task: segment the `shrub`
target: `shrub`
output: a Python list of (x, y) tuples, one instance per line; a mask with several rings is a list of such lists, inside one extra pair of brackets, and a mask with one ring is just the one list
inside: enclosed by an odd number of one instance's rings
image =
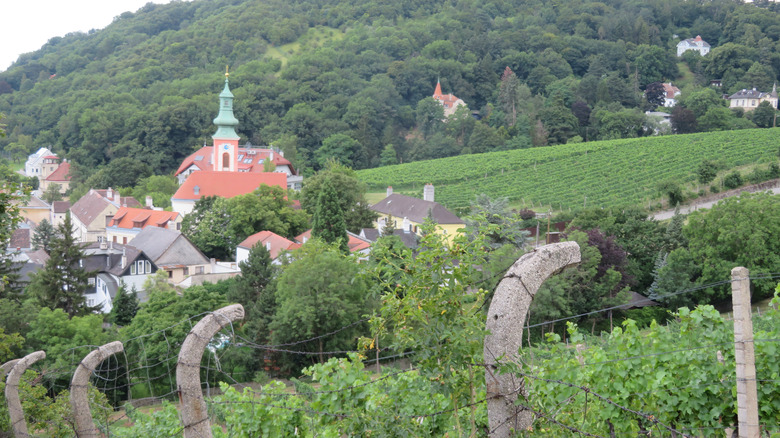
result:
[(723, 182), (724, 186), (729, 189), (735, 189), (739, 187), (743, 184), (743, 180), (741, 175), (739, 171), (735, 171), (725, 176)]

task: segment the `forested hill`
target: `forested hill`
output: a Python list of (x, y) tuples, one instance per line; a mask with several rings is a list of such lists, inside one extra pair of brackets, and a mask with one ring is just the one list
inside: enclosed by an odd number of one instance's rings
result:
[[(316, 169), (329, 157), (336, 157), (357, 168), (462, 154), (586, 140), (641, 136), (653, 132), (644, 121), (643, 110), (653, 106), (641, 97), (648, 83), (679, 79), (691, 89), (688, 106), (693, 121), (686, 130), (712, 130), (762, 126), (759, 120), (727, 112), (706, 87), (711, 79), (723, 79), (722, 94), (749, 87), (769, 90), (780, 72), (780, 19), (773, 4), (743, 4), (732, 1), (695, 2), (678, 0), (605, 1), (363, 0), (200, 0), (147, 6), (135, 13), (124, 13), (104, 30), (52, 39), (38, 51), (24, 56), (0, 76), (0, 107), (9, 136), (0, 139), (5, 154), (20, 157), (38, 147), (49, 146), (73, 159), (76, 181), (83, 181), (99, 167), (120, 158), (138, 174), (171, 172), (187, 154), (210, 139), (224, 67), (228, 64), (241, 137), (257, 145), (272, 143), (284, 149), (301, 168)], [(454, 93), (482, 116), (479, 122), (465, 112), (444, 125), (429, 98), (439, 77), (444, 93)], [(700, 35), (714, 47), (706, 58), (688, 53), (679, 65), (674, 50), (679, 39)], [(118, 187), (135, 181), (110, 181)]]

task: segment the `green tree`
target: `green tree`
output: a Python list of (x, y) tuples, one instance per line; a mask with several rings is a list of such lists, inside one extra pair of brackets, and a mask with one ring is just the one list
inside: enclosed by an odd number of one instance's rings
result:
[(48, 203), (51, 204), (56, 201), (61, 201), (63, 198), (61, 191), (61, 185), (54, 183), (50, 183), (42, 195), (42, 199)]
[(692, 111), (697, 119), (703, 117), (711, 107), (725, 107), (725, 102), (717, 92), (712, 88), (702, 88), (680, 96), (681, 97), (678, 104)]
[(270, 331), (268, 327), (275, 312), (276, 305), (274, 289), (271, 284), (278, 270), (272, 263), (270, 254), (264, 245), (258, 243), (250, 249), (248, 259), (239, 263), (241, 273), (231, 286), (227, 294), (227, 299), (232, 302), (240, 303), (244, 306), (246, 314), (245, 320), (250, 327), (248, 330), (257, 343), (266, 343), (270, 341)]
[(323, 140), (322, 145), (315, 153), (315, 159), (319, 168), (325, 168), (329, 160), (335, 160), (345, 165), (349, 165), (358, 161), (358, 157), (361, 147), (359, 143), (348, 135), (347, 134), (334, 134)]
[(539, 118), (548, 132), (548, 141), (552, 144), (565, 144), (568, 139), (578, 133), (578, 122), (571, 110), (562, 106), (551, 106), (540, 111)]
[(486, 248), (494, 250), (508, 244), (520, 249), (525, 247), (530, 233), (524, 230), (523, 219), (516, 213), (509, 212), (508, 204), (508, 198), (490, 199), (486, 194), (479, 194), (472, 203), (470, 214), (464, 219), (467, 234), (473, 239), (480, 236), (486, 240)]
[(81, 316), (71, 316), (59, 307), (54, 309), (43, 307), (30, 323), (30, 330), (27, 336), (26, 346), (33, 351), (38, 350), (44, 350), (47, 354), (47, 358), (55, 368), (69, 369), (70, 365), (71, 355), (67, 354), (68, 350), (80, 347), (85, 350), (84, 346), (104, 345), (109, 339), (109, 335), (103, 331), (103, 316), (98, 314), (85, 314)]
[(668, 197), (668, 202), (670, 206), (676, 206), (680, 204), (684, 201), (684, 197), (682, 191), (682, 189), (678, 183), (673, 181), (666, 181), (659, 184), (658, 188), (664, 195)]
[(436, 133), (442, 132), (444, 127), (444, 109), (441, 103), (430, 97), (426, 97), (418, 102), (415, 112), (418, 130), (422, 133), (425, 139)]
[(314, 215), (312, 217), (312, 237), (321, 239), (325, 242), (331, 244), (336, 244), (343, 253), (349, 254), (348, 242), (348, 238), (344, 219), (344, 215), (339, 204), (336, 191), (327, 179), (323, 185), (319, 195)]
[[(328, 245), (317, 239), (312, 239), (296, 251), (294, 259), (283, 267), (276, 284), (277, 311), (270, 326), (274, 345), (313, 339), (288, 348), (312, 355), (298, 354), (284, 354), (287, 369), (296, 370), (301, 366), (317, 361), (321, 363), (331, 356), (329, 352), (355, 349), (355, 338), (361, 331), (361, 324), (355, 324), (371, 307), (371, 301), (367, 294), (367, 286), (358, 274), (359, 266), (353, 259), (346, 257), (338, 247)], [(317, 271), (317, 275), (310, 274)]]
[(371, 227), (378, 216), (370, 207), (365, 197), (366, 185), (356, 177), (355, 171), (337, 162), (332, 161), (327, 163), (326, 167), (313, 176), (305, 180), (301, 194), (301, 207), (311, 215), (315, 214), (320, 194), (326, 181), (330, 183), (337, 193), (337, 199), (343, 215), (347, 230), (358, 234), (361, 229)]
[(506, 116), (506, 126), (513, 126), (516, 122), (520, 96), (519, 93), (520, 82), (515, 73), (507, 66), (502, 75), (499, 90), (499, 102)]
[(32, 243), (34, 249), (42, 249), (48, 254), (50, 253), (52, 241), (58, 237), (57, 232), (50, 222), (46, 219), (43, 219), (34, 231), (31, 244)]
[(70, 318), (89, 314), (97, 310), (99, 306), (88, 306), (84, 293), (89, 288), (88, 279), (94, 276), (94, 272), (86, 271), (82, 266), (84, 255), (83, 250), (86, 245), (78, 243), (73, 234), (73, 224), (69, 212), (62, 223), (58, 225), (57, 230), (58, 236), (50, 242), (49, 258), (43, 269), (33, 274), (28, 290), (41, 306), (53, 309), (62, 309)]
[(130, 324), (137, 313), (139, 308), (139, 300), (134, 286), (129, 292), (123, 283), (119, 288), (111, 311), (111, 320), (120, 327), (126, 326)]
[(714, 162), (710, 160), (705, 159), (700, 165), (697, 171), (697, 175), (698, 181), (702, 184), (708, 184), (714, 180), (717, 175), (717, 173), (719, 166)]
[(765, 128), (774, 127), (776, 122), (776, 109), (767, 101), (763, 101), (758, 106), (758, 107), (751, 112), (751, 119), (758, 127)]
[(199, 249), (208, 257), (225, 260), (233, 257), (233, 249), (239, 243), (231, 233), (225, 232), (230, 228), (231, 219), (228, 213), (227, 199), (211, 196), (207, 196), (196, 201), (193, 210), (182, 219), (182, 233)]
[(381, 154), (380, 159), (382, 166), (387, 166), (391, 165), (398, 164), (398, 160), (397, 155), (395, 148), (392, 144), (387, 144), (384, 148)]

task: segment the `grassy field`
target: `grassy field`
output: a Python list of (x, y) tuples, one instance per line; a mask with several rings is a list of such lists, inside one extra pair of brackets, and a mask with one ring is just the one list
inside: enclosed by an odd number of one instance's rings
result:
[(264, 56), (281, 60), (283, 70), (286, 66), (290, 56), (299, 54), (307, 49), (319, 47), (332, 40), (338, 40), (344, 38), (344, 33), (334, 28), (319, 26), (315, 28), (310, 28), (307, 33), (294, 42), (278, 46), (269, 45)]
[(479, 193), (484, 193), (491, 197), (508, 197), (512, 205), (540, 209), (564, 210), (582, 207), (605, 207), (625, 205), (642, 205), (656, 209), (663, 198), (658, 185), (668, 181), (677, 183), (690, 192), (708, 191), (710, 186), (700, 186), (696, 179), (697, 168), (706, 159), (715, 161), (722, 167), (713, 185), (719, 186), (724, 175), (737, 168), (746, 173), (756, 166), (768, 167), (769, 163), (777, 163), (780, 128), (773, 128), (603, 141), (451, 157), (358, 171), (357, 176), (369, 185), (370, 199), (383, 199), (387, 185), (393, 186), (395, 192), (421, 196), (423, 184), (432, 183), (436, 188), (436, 200), (452, 209), (467, 207)]

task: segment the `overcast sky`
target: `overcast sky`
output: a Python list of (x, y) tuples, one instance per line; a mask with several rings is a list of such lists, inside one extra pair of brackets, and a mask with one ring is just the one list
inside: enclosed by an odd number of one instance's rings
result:
[(0, 19), (0, 71), (6, 70), (21, 54), (37, 50), (51, 38), (79, 31), (86, 32), (92, 29), (102, 29), (112, 22), (113, 18), (127, 11), (135, 12), (147, 3), (167, 3), (172, 0), (5, 0), (3, 4)]

